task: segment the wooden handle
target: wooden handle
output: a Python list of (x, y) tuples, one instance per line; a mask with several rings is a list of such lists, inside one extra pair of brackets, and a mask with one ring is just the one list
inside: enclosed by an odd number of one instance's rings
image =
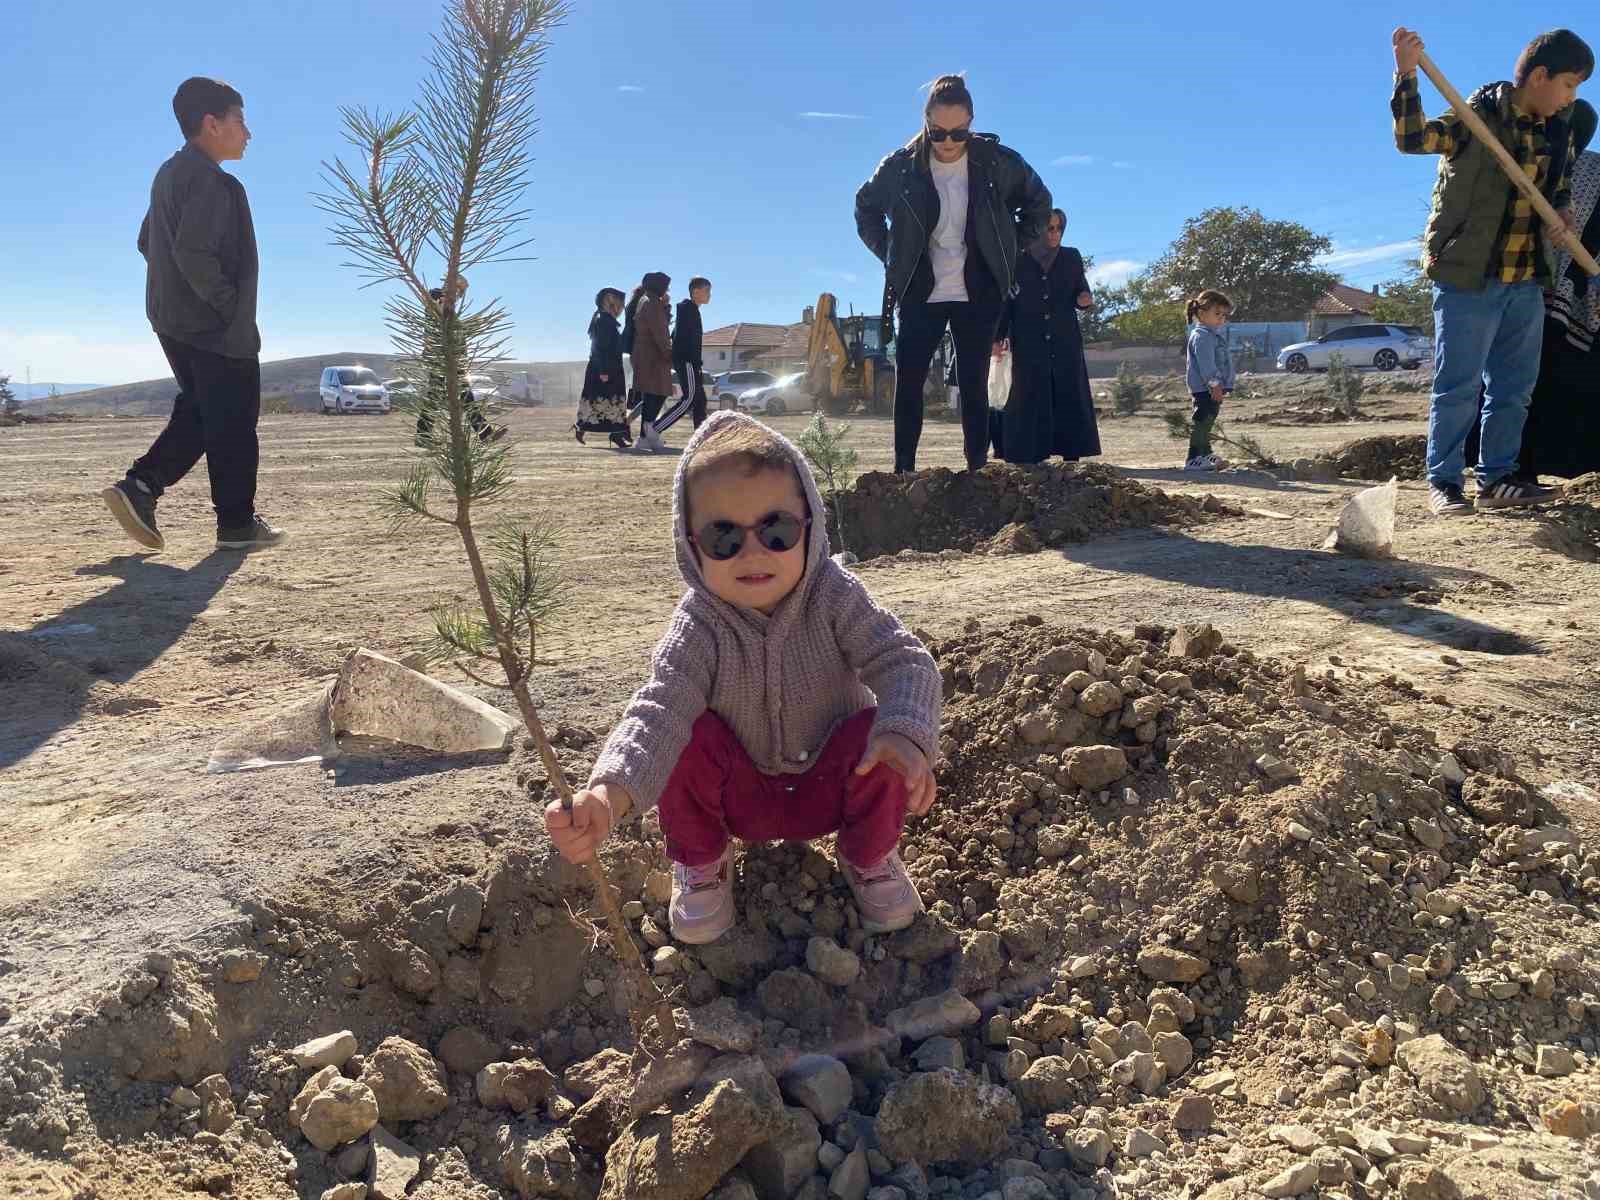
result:
[(1535, 211), (1545, 223), (1563, 231), (1557, 239), (1590, 276), (1600, 275), (1600, 266), (1583, 245), (1578, 233), (1567, 228), (1564, 221), (1512, 156), (1479, 116), (1475, 110), (1440, 71), (1424, 51), (1419, 58), (1419, 66), (1449, 103), (1456, 114), (1478, 140), (1488, 148), (1511, 181), (1529, 200)]

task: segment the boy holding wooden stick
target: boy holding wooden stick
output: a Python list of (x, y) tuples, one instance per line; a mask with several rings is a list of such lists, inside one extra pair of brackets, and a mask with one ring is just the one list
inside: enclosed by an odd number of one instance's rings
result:
[[(1424, 50), (1420, 35), (1401, 27), (1392, 34), (1397, 76), (1391, 104), (1397, 148), (1405, 153), (1441, 155), (1431, 214), (1424, 237), (1422, 267), (1433, 284), (1436, 325), (1435, 370), (1427, 448), (1430, 510), (1441, 516), (1473, 511), (1462, 490), (1466, 436), (1476, 418), (1479, 383), (1486, 380), (1476, 506), (1481, 509), (1545, 503), (1559, 493), (1517, 477), (1517, 456), (1531, 392), (1538, 376), (1544, 320), (1543, 288), (1553, 282), (1553, 247), (1566, 230), (1543, 227), (1529, 198), (1511, 182), (1488, 147), (1475, 138), (1458, 112), (1426, 121), (1415, 75)], [(1575, 34), (1563, 29), (1539, 35), (1523, 50), (1512, 81), (1487, 85), (1474, 93), (1468, 104), (1570, 228), (1571, 105), (1595, 66), (1592, 50)]]

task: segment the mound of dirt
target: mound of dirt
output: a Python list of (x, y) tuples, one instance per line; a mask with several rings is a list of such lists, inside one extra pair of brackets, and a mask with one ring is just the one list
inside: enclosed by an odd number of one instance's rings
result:
[(1356, 439), (1321, 457), (1321, 461), (1329, 463), (1340, 477), (1385, 482), (1393, 476), (1403, 480), (1421, 479), (1425, 476), (1426, 454), (1426, 437), (1422, 435), (1382, 435)]
[(1240, 516), (1243, 512), (1210, 496), (1200, 499), (1173, 495), (1124, 477), (1109, 465), (1050, 463), (1023, 467), (996, 463), (972, 473), (939, 468), (903, 475), (879, 472), (864, 473), (839, 499), (848, 546), (863, 560), (910, 550), (932, 554), (949, 549), (982, 553), (1028, 553), (1052, 546), (1082, 542), (1125, 529), (1155, 526), (1192, 526), (1223, 516)]
[(507, 845), (496, 831), (439, 826), (434, 870), (413, 866), (374, 894), (331, 866), (298, 896), (255, 905), (240, 947), (208, 962), (158, 951), (73, 1017), (12, 1029), (0, 1057), (0, 1182), (28, 1175), (69, 1163), (78, 1192), (110, 1198), (199, 1190), (245, 1196), (381, 1197), (758, 1198), (1039, 1198), (1348, 1194), (1539, 1196), (1582, 1177), (1584, 1139), (1599, 1132), (1600, 858), (1496, 748), (1465, 743), (1443, 753), (1430, 730), (1389, 715), (1415, 698), (1401, 680), (1321, 676), (1232, 649), (1212, 627), (1138, 628), (1134, 637), (1048, 626), (1035, 618), (931, 643), (947, 693), (937, 807), (909, 824), (901, 848), (928, 912), (898, 934), (867, 934), (828, 843), (745, 848), (736, 862), (737, 927), (711, 946), (674, 945), (666, 931), (670, 879), (654, 814), (622, 830), (605, 854), (642, 952), (682, 1010), (687, 1039), (658, 1059), (634, 1054), (612, 958), (592, 942), (585, 880), (539, 840)]
[(1534, 540), (1579, 561), (1600, 562), (1600, 471), (1579, 477), (1569, 482), (1559, 503), (1536, 510), (1536, 516), (1542, 527)]

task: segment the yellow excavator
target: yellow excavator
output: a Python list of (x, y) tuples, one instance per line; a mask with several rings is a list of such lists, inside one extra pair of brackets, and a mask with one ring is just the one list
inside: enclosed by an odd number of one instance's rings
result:
[(889, 349), (883, 343), (881, 318), (861, 315), (838, 316), (836, 296), (824, 292), (817, 299), (809, 341), (804, 389), (812, 396), (814, 409), (835, 416), (845, 415), (859, 407), (872, 414), (892, 413), (896, 377)]

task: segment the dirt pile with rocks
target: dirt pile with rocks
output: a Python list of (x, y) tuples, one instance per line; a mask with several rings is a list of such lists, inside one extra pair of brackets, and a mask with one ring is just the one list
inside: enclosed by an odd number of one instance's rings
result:
[(1538, 509), (1536, 515), (1542, 527), (1533, 541), (1580, 561), (1600, 562), (1600, 471), (1580, 476), (1568, 482), (1558, 503)]
[[(902, 852), (929, 910), (910, 929), (879, 937), (864, 932), (829, 843), (749, 847), (737, 859), (738, 926), (712, 946), (675, 945), (666, 931), (670, 879), (653, 813), (621, 830), (606, 855), (646, 961), (680, 1007), (684, 1041), (655, 1059), (634, 1048), (609, 955), (594, 942), (586, 880), (545, 845), (449, 825), (437, 828), (435, 864), (368, 894), (335, 874), (253, 908), (239, 947), (212, 961), (159, 951), (72, 1017), (11, 1031), (0, 1061), (0, 1181), (33, 1179), (42, 1195), (381, 1198), (748, 1200), (1040, 1200), (1050, 1197), (1578, 1195), (1600, 1149), (1600, 855), (1500, 750), (1471, 743), (1446, 748), (1409, 714), (1417, 697), (1398, 677), (1318, 674), (1235, 650), (1209, 625), (1115, 635), (1025, 621), (930, 643), (946, 685), (939, 804), (908, 826)], [(561, 750), (577, 774), (590, 739), (572, 729)]]
[[(939, 468), (903, 475), (884, 472), (867, 472), (838, 497), (848, 548), (864, 560), (904, 552), (1032, 553), (1052, 546), (1079, 543), (1130, 528), (1193, 526), (1226, 516), (1242, 516), (1242, 511), (1213, 497), (1195, 498), (1171, 494), (1120, 475), (1109, 465), (1052, 463), (1027, 466), (994, 463), (972, 473)], [(829, 530), (835, 528), (831, 501)]]
[(1415, 480), (1425, 477), (1426, 455), (1426, 436), (1420, 435), (1380, 435), (1356, 439), (1314, 459), (1296, 460), (1290, 467), (1290, 476), (1309, 480), (1346, 478), (1384, 482), (1390, 479)]

